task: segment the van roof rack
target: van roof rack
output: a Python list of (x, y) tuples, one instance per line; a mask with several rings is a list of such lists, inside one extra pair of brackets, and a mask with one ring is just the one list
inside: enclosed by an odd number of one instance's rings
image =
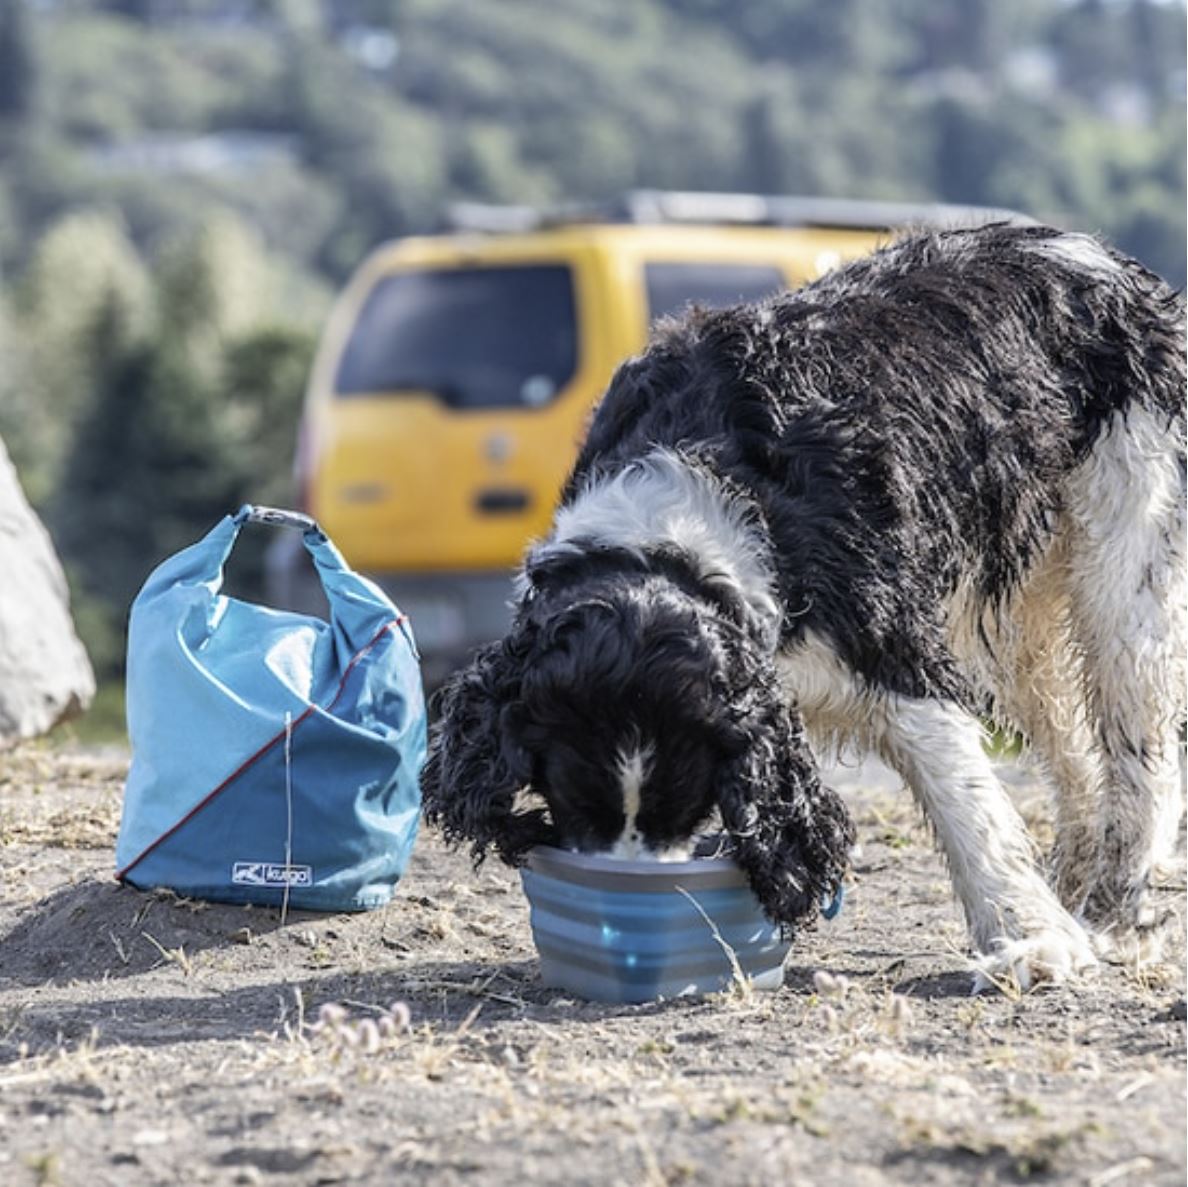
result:
[(734, 193), (641, 189), (628, 192), (618, 199), (602, 203), (563, 203), (547, 207), (462, 202), (449, 206), (446, 220), (448, 229), (494, 234), (523, 232), (584, 223), (673, 224), (840, 228), (862, 230), (888, 230), (907, 226), (966, 227), (1001, 221), (1029, 223), (1034, 220), (1007, 208), (922, 202), (908, 202)]

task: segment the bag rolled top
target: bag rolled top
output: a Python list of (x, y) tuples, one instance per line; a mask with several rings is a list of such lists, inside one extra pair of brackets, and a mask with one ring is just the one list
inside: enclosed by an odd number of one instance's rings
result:
[[(363, 910), (387, 903), (408, 859), (420, 819), (419, 771), (425, 754), (426, 715), (417, 654), (407, 620), (375, 584), (353, 572), (311, 518), (246, 506), (217, 524), (205, 538), (157, 566), (133, 603), (128, 642), (126, 700), (132, 755), (117, 846), (117, 877), (141, 888), (167, 887), (190, 897), (324, 910)], [(329, 621), (238, 601), (222, 594), (223, 569), (245, 521), (299, 526), (329, 603)]]

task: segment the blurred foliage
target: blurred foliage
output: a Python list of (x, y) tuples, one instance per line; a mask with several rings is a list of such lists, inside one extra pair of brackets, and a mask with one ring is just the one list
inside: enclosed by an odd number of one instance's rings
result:
[[(1110, 0), (499, 0), (0, 0), (0, 428), (31, 497), (49, 521), (77, 589), (79, 622), (101, 668), (118, 666), (126, 604), (150, 566), (244, 499), (287, 503), (295, 424), (315, 333), (334, 290), (379, 239), (436, 229), (450, 200), (532, 203), (605, 199), (644, 186), (996, 203), (1108, 237), (1180, 285), (1185, 281), (1185, 12), (1183, 2)], [(246, 588), (258, 579), (258, 560), (248, 561)]]
[(12, 121), (27, 118), (32, 111), (36, 81), (36, 64), (27, 23), (29, 19), (24, 4), (17, 0), (0, 0), (0, 121)]
[[(1184, 6), (1152, 0), (640, 0), (512, 0), (480, 5), (464, 0), (80, 0), (0, 0), (0, 258), (0, 266), (19, 273), (42, 230), (67, 210), (98, 202), (117, 205), (139, 250), (151, 258), (163, 240), (228, 206), (259, 229), (269, 247), (308, 274), (338, 284), (376, 240), (432, 228), (452, 198), (524, 202), (611, 197), (634, 185), (1003, 202), (1062, 224), (1100, 231), (1183, 283)], [(241, 132), (272, 138), (245, 150), (226, 141)], [(204, 136), (216, 160), (181, 159)], [(317, 319), (318, 291), (292, 317)]]

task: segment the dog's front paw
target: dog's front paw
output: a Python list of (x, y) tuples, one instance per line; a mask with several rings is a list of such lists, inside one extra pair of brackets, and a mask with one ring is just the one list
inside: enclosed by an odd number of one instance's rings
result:
[(990, 952), (978, 960), (973, 989), (974, 994), (992, 990), (1013, 994), (1026, 992), (1041, 983), (1061, 983), (1090, 972), (1098, 964), (1088, 935), (1079, 928), (1053, 928), (1019, 938), (1002, 938), (994, 943)]

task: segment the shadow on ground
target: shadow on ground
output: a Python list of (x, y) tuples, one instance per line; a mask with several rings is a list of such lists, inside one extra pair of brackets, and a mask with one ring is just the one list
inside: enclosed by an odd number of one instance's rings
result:
[(399, 969), (274, 980), (241, 988), (222, 989), (201, 976), (186, 977), (179, 969), (175, 980), (154, 994), (95, 997), (83, 1002), (54, 1000), (29, 1002), (17, 1015), (1, 1021), (0, 1063), (18, 1058), (22, 1044), (29, 1054), (93, 1040), (97, 1047), (123, 1046), (160, 1048), (207, 1041), (230, 1042), (298, 1032), (303, 1023), (314, 1020), (323, 1002), (345, 1003), (362, 1016), (403, 1000), (409, 1007), (414, 1027), (428, 1022), (444, 1035), (461, 1025), (472, 1034), (512, 1018), (570, 1026), (595, 1025), (626, 1015), (639, 1020), (700, 1009), (705, 999), (690, 997), (630, 1005), (576, 1001), (540, 983), (535, 959), (494, 965), (487, 962), (408, 961)]
[[(234, 944), (245, 926), (258, 936), (281, 928), (279, 910), (214, 904), (179, 898), (168, 892), (142, 892), (110, 880), (88, 878), (56, 891), (26, 911), (0, 941), (0, 985), (44, 986), (47, 982), (89, 981), (138, 976), (168, 961), (167, 951), (182, 949), (189, 957), (210, 948)], [(288, 913), (285, 926), (294, 927), (323, 916), (294, 911)]]

